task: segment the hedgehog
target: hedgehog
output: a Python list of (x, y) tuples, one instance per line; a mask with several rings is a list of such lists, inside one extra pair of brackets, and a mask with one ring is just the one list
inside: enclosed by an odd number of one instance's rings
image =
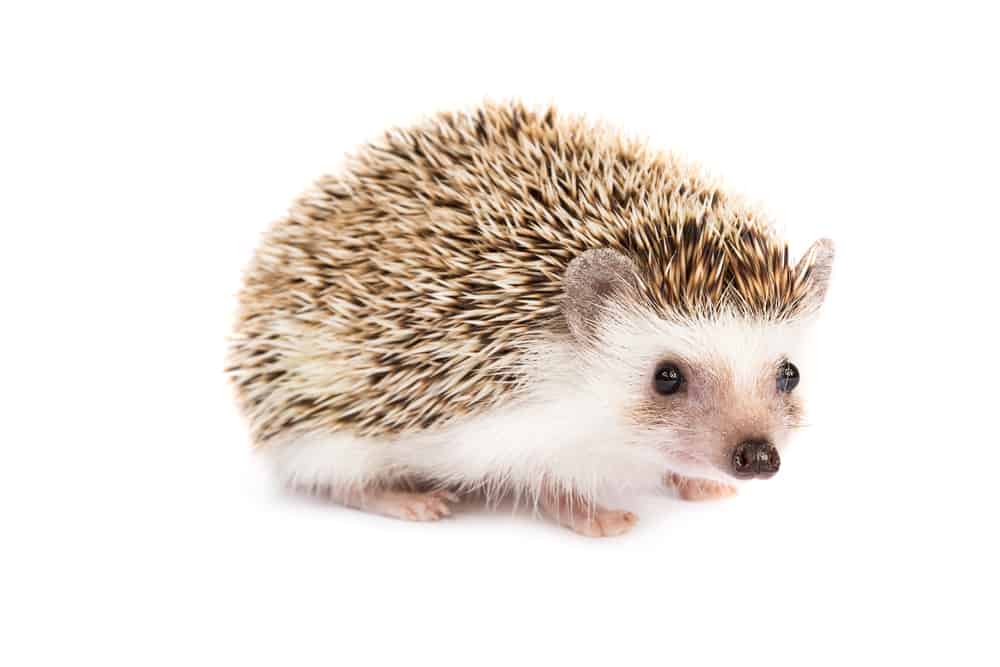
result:
[(460, 499), (512, 499), (585, 536), (619, 536), (637, 523), (635, 513), (613, 507), (607, 499), (666, 490), (691, 501), (729, 496), (750, 479), (767, 479), (779, 470), (780, 452), (804, 417), (796, 359), (827, 292), (834, 252), (829, 239), (817, 240), (795, 263), (763, 213), (704, 173), (700, 167), (602, 124), (519, 103), (485, 103), (471, 110), (440, 113), (407, 128), (395, 128), (348, 157), (341, 173), (321, 177), (264, 236), (245, 274), (226, 368), (255, 444), (287, 487), (324, 496), (349, 507), (421, 522), (449, 516)]

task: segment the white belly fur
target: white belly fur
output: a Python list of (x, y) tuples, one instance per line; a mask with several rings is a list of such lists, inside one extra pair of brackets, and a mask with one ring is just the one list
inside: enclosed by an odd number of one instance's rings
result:
[(627, 437), (614, 404), (581, 394), (555, 399), (529, 401), (489, 414), (456, 421), (441, 430), (389, 438), (361, 438), (345, 433), (311, 433), (269, 443), (263, 453), (271, 459), (281, 480), (296, 487), (343, 489), (358, 489), (410, 476), (454, 486), (487, 490), (491, 494), (509, 493), (536, 498), (543, 488), (571, 492), (596, 500), (611, 492), (651, 490), (659, 486), (666, 470), (666, 460), (655, 448), (625, 441)]

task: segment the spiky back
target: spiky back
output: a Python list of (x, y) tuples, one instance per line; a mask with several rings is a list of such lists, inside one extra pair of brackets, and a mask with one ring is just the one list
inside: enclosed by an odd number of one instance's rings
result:
[(322, 178), (267, 235), (246, 275), (229, 369), (259, 442), (291, 429), (348, 429), (370, 436), (432, 427), (451, 417), (489, 408), (509, 400), (521, 379), (510, 365), (526, 338), (565, 326), (560, 315), (564, 271), (572, 259), (590, 248), (612, 247), (632, 256), (643, 279), (643, 299), (664, 315), (737, 305), (751, 315), (777, 319), (794, 315), (803, 297), (803, 276), (788, 264), (787, 250), (752, 209), (728, 195), (691, 166), (580, 119), (558, 117), (553, 109), (535, 113), (518, 104), (488, 105), (470, 113), (443, 113), (411, 129), (391, 131), (350, 159), (344, 174)]

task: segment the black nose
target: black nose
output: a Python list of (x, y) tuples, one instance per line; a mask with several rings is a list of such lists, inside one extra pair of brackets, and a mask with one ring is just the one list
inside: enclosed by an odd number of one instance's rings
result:
[(778, 471), (780, 464), (780, 458), (775, 447), (770, 442), (756, 440), (742, 442), (734, 449), (732, 457), (732, 469), (735, 476), (742, 479), (758, 478), (765, 479), (771, 477)]

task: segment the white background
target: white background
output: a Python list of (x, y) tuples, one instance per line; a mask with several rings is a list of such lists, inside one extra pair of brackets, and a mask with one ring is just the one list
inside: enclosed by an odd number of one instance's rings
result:
[[(709, 6), (687, 3), (522, 4), (509, 2), (382, 6), (369, 2), (256, 5), (5, 3), (0, 13), (0, 274), (3, 364), (0, 481), (0, 662), (7, 665), (52, 664), (576, 664), (996, 664), (998, 463), (996, 330), (998, 230), (997, 18), (955, 3), (880, 5)], [(589, 540), (527, 517), (469, 511), (439, 524), (406, 524), (285, 496), (253, 458), (221, 368), (239, 277), (262, 231), (318, 174), (336, 169), (343, 155), (387, 127), (442, 109), (467, 107), (485, 98), (519, 97), (604, 119), (698, 160), (768, 208), (798, 252), (821, 234), (838, 242), (834, 282), (815, 345), (810, 429), (800, 435), (779, 476), (732, 500), (706, 505), (661, 498), (636, 499), (639, 527), (620, 539)]]

